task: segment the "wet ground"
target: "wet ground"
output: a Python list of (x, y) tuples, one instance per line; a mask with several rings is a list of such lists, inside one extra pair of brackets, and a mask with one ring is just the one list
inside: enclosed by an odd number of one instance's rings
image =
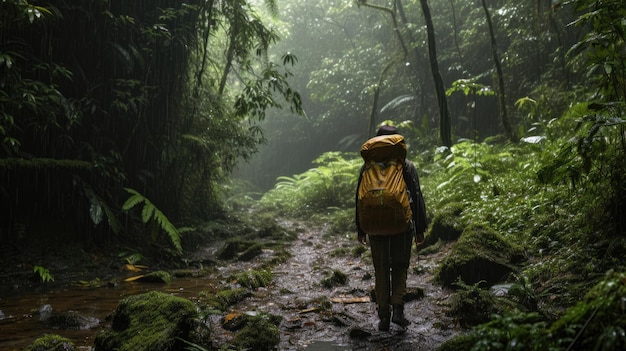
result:
[[(370, 292), (373, 287), (373, 270), (367, 252), (356, 258), (351, 252), (358, 244), (355, 237), (339, 237), (328, 234), (325, 227), (308, 227), (304, 225), (285, 222), (283, 226), (289, 227), (299, 235), (290, 248), (291, 258), (274, 268), (274, 283), (269, 287), (257, 289), (252, 297), (232, 307), (231, 313), (259, 313), (266, 312), (282, 316), (280, 350), (432, 350), (458, 333), (453, 320), (446, 316), (450, 293), (432, 282), (432, 274), (438, 263), (445, 256), (445, 251), (427, 256), (413, 254), (407, 284), (415, 299), (406, 304), (405, 313), (411, 323), (405, 330), (393, 324), (389, 332), (378, 332), (375, 304), (370, 301)], [(72, 339), (81, 350), (90, 350), (97, 331), (108, 327), (105, 317), (113, 311), (119, 300), (127, 296), (151, 290), (165, 291), (183, 297), (192, 298), (211, 284), (219, 284), (219, 280), (239, 271), (257, 268), (264, 260), (272, 257), (273, 251), (267, 250), (258, 259), (247, 262), (235, 262), (219, 268), (219, 277), (177, 278), (167, 286), (134, 282), (96, 288), (59, 286), (48, 290), (19, 289), (19, 293), (10, 293), (11, 287), (4, 286), (0, 295), (0, 350), (22, 350), (43, 333), (55, 333)], [(73, 311), (98, 321), (91, 329), (77, 330), (65, 330), (51, 329), (40, 321), (39, 309), (45, 305), (57, 312)], [(322, 286), (321, 281), (334, 270), (342, 272), (348, 277), (347, 284), (329, 288)], [(214, 316), (212, 322), (217, 329), (214, 335), (217, 344), (228, 343), (233, 334), (219, 328), (222, 316)], [(114, 278), (121, 281), (134, 273), (117, 271)], [(195, 254), (201, 256), (212, 256), (214, 249), (207, 249)], [(207, 260), (212, 257), (195, 257)], [(421, 290), (425, 296), (418, 295)]]
[[(405, 329), (393, 324), (390, 332), (381, 332), (377, 330), (378, 319), (375, 304), (370, 301), (370, 292), (374, 286), (374, 271), (369, 259), (369, 251), (356, 259), (352, 254), (352, 249), (359, 245), (355, 236), (339, 237), (327, 235), (326, 228), (310, 228), (299, 226), (294, 229), (300, 234), (290, 249), (292, 257), (274, 270), (274, 284), (271, 288), (259, 290), (255, 296), (236, 307), (237, 312), (256, 311), (268, 312), (282, 316), (280, 350), (434, 350), (442, 343), (459, 333), (453, 321), (444, 314), (449, 304), (450, 291), (446, 291), (432, 282), (432, 274), (438, 263), (445, 255), (445, 251), (427, 256), (418, 256), (414, 250), (407, 282), (408, 291), (418, 298), (405, 304), (405, 315), (412, 323)], [(348, 275), (348, 284), (328, 289), (322, 286), (321, 281), (335, 269)], [(419, 297), (420, 290), (425, 294)]]

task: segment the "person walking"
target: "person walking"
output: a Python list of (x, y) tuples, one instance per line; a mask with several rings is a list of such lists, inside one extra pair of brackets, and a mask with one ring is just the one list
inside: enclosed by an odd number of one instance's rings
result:
[(362, 200), (364, 190), (359, 191), (363, 181), (364, 170), (369, 166), (367, 160), (362, 169), (358, 180), (356, 202), (356, 223), (359, 242), (364, 245), (369, 241), (375, 274), (375, 292), (378, 316), (380, 320), (377, 328), (382, 331), (389, 331), (391, 322), (404, 328), (410, 324), (404, 313), (404, 298), (406, 291), (407, 273), (410, 261), (413, 237), (418, 245), (424, 241), (424, 233), (427, 227), (426, 210), (417, 171), (413, 163), (406, 159), (406, 147), (403, 139), (394, 126), (384, 125), (377, 132), (376, 137), (387, 135), (396, 137), (395, 142), (399, 140), (404, 150), (404, 159), (398, 160), (402, 167), (402, 174), (410, 205), (410, 214), (406, 215), (409, 219), (405, 227), (398, 232), (372, 229), (369, 234), (364, 226), (364, 221), (371, 221), (371, 217), (380, 217), (379, 224), (385, 225), (384, 221), (388, 220), (391, 216), (381, 208), (379, 213), (368, 212), (366, 215), (360, 207), (364, 207)]

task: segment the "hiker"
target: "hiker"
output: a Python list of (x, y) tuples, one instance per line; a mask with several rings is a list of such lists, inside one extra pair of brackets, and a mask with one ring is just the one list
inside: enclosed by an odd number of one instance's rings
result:
[[(414, 164), (406, 159), (406, 146), (403, 138), (394, 126), (384, 125), (377, 132), (376, 136), (368, 141), (375, 141), (385, 139), (387, 135), (394, 138), (391, 142), (399, 153), (393, 154), (402, 170), (402, 176), (397, 176), (395, 182), (399, 181), (402, 187), (402, 192), (410, 205), (405, 208), (406, 213), (399, 216), (393, 216), (380, 207), (380, 209), (370, 205), (368, 209), (364, 208), (367, 204), (363, 198), (367, 196), (364, 188), (359, 193), (359, 187), (367, 187), (364, 180), (364, 171), (376, 164), (384, 166), (384, 162), (367, 160), (367, 142), (360, 151), (365, 161), (358, 179), (356, 206), (356, 222), (359, 242), (366, 246), (368, 236), (375, 273), (375, 291), (378, 315), (380, 319), (378, 326), (379, 331), (388, 331), (390, 327), (390, 321), (404, 328), (410, 324), (404, 314), (404, 296), (406, 292), (406, 282), (411, 253), (412, 240), (414, 236), (417, 246), (424, 241), (424, 233), (427, 227), (425, 206), (421, 191), (418, 175)], [(390, 217), (401, 218), (400, 227), (390, 221)], [(381, 190), (376, 188), (372, 193), (377, 193)], [(375, 200), (383, 202), (382, 197)], [(377, 157), (383, 157), (379, 151)]]

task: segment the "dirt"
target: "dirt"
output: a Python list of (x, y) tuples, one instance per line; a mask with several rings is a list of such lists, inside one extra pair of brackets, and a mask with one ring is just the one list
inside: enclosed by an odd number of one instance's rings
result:
[[(405, 306), (405, 315), (412, 323), (404, 329), (393, 323), (389, 332), (382, 332), (377, 329), (378, 320), (375, 303), (371, 301), (370, 292), (374, 287), (374, 273), (368, 250), (357, 258), (351, 251), (359, 244), (353, 235), (341, 237), (328, 234), (328, 227), (313, 228), (285, 221), (282, 226), (289, 227), (299, 234), (290, 249), (291, 256), (286, 262), (275, 267), (273, 286), (257, 290), (253, 297), (233, 307), (233, 313), (255, 313), (265, 312), (282, 316), (280, 350), (434, 350), (442, 343), (459, 333), (454, 321), (446, 315), (451, 293), (432, 282), (433, 274), (439, 261), (445, 257), (447, 249), (428, 256), (418, 255), (414, 248), (406, 286), (413, 297)], [(348, 278), (346, 284), (326, 289), (321, 282), (334, 271), (343, 272)], [(237, 264), (225, 269), (240, 270), (241, 266)], [(226, 342), (229, 334), (221, 334)], [(220, 316), (213, 321), (218, 325)]]

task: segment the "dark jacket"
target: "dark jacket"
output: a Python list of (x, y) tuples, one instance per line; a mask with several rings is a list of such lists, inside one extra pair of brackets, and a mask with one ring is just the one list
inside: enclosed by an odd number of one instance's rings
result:
[[(428, 226), (425, 203), (422, 195), (421, 188), (417, 171), (413, 163), (409, 160), (405, 160), (405, 164), (403, 168), (403, 176), (411, 197), (411, 208), (413, 217), (413, 221), (415, 224), (416, 234), (421, 234), (425, 232)], [(358, 191), (362, 179), (363, 169), (364, 165), (363, 164), (358, 179), (355, 203), (356, 214), (355, 219), (358, 235), (361, 236), (366, 234), (361, 228), (358, 216)]]

